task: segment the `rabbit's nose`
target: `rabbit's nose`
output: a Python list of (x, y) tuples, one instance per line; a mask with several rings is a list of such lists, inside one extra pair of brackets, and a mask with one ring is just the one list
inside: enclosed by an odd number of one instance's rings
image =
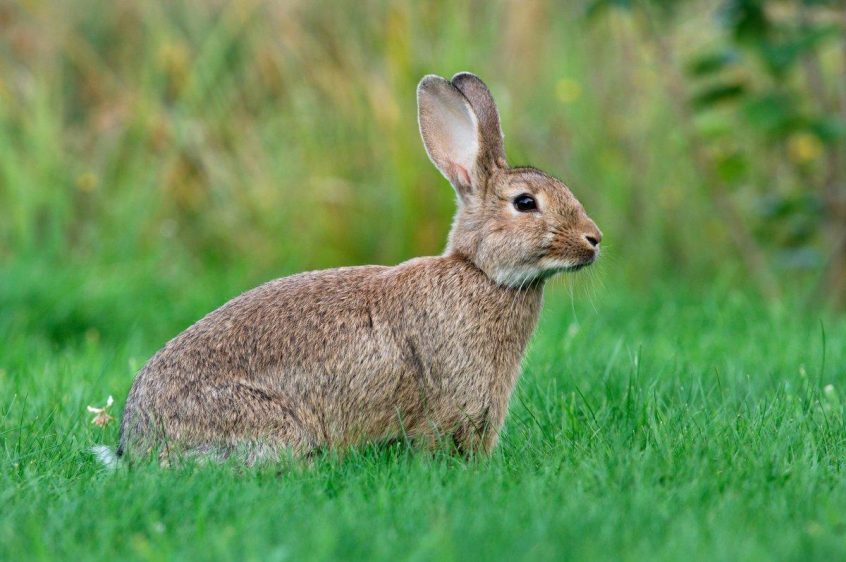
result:
[(588, 227), (584, 233), (584, 237), (587, 242), (594, 248), (598, 247), (602, 239), (602, 234), (596, 225), (591, 222), (591, 223)]

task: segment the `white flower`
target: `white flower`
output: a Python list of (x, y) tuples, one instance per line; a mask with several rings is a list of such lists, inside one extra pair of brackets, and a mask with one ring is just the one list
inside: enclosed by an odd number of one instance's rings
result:
[(94, 407), (89, 405), (87, 408), (88, 412), (96, 414), (92, 421), (92, 423), (100, 427), (104, 427), (114, 419), (114, 417), (110, 415), (109, 410), (114, 401), (112, 396), (109, 395), (105, 406), (101, 408)]

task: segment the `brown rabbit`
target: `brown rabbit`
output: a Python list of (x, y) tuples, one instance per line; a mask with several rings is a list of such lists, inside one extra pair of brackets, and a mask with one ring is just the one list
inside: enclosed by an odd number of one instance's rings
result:
[(393, 267), (363, 266), (304, 273), (268, 282), (231, 300), (171, 340), (139, 371), (126, 402), (118, 453), (133, 458), (157, 453), (162, 461), (174, 454), (220, 459), (235, 454), (248, 463), (290, 452), (298, 457), (323, 448), (341, 449), (361, 442), (408, 438), (429, 448), (446, 437), (460, 453), (489, 452), (495, 446), (520, 369), (521, 359), (540, 312), (544, 280), (559, 272), (575, 270), (595, 262), (602, 234), (564, 183), (534, 168), (510, 168), (506, 162), (498, 113), (489, 90), (477, 76), (461, 72), (450, 81), (434, 75), (424, 77), (417, 88), (420, 132), (429, 157), (458, 193), (458, 209), (442, 256), (417, 258)]

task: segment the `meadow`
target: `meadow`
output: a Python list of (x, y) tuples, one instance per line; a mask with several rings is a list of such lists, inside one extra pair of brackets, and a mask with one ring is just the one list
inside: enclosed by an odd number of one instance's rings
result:
[[(846, 137), (833, 100), (846, 96), (838, 59), (845, 36), (831, 2), (809, 3), (809, 22), (826, 28), (800, 45), (814, 48), (811, 64), (767, 74), (746, 42), (737, 48), (720, 7), (774, 4), (773, 26), (796, 20), (788, 2), (363, 2), (354, 10), (329, 1), (150, 2), (73, 0), (0, 4), (0, 560), (488, 560), (834, 560), (846, 558), (846, 317), (837, 303), (838, 216), (819, 189), (846, 190), (846, 162), (837, 159)], [(461, 459), (444, 452), (422, 453), (405, 444), (361, 446), (340, 457), (329, 452), (309, 463), (247, 468), (235, 465), (123, 466), (112, 472), (95, 462), (91, 446), (117, 444), (117, 425), (134, 373), (171, 337), (228, 299), (269, 279), (304, 270), (364, 263), (390, 264), (442, 251), (454, 205), (453, 191), (427, 159), (416, 130), (414, 87), (421, 76), (471, 70), (487, 81), (500, 107), (510, 162), (536, 165), (564, 179), (603, 230), (603, 255), (595, 267), (551, 281), (499, 445), (490, 458)], [(101, 407), (112, 394), (114, 421), (99, 428), (86, 406)], [(799, 96), (809, 75), (829, 84), (820, 99)], [(719, 67), (715, 89), (703, 89), (703, 75)], [(737, 58), (702, 58), (731, 45)]]
[(190, 319), (245, 287), (196, 278), (194, 302), (171, 305), (161, 292), (135, 292), (129, 301), (95, 293), (68, 304), (64, 279), (45, 281), (37, 292), (86, 311), (92, 307), (133, 327), (115, 332), (82, 331), (72, 343), (58, 345), (49, 332), (21, 328), (41, 323), (34, 301), (15, 308), (4, 289), (2, 325), (2, 459), (0, 559), (274, 560), (405, 559), (610, 560), (835, 560), (846, 554), (844, 401), (846, 349), (832, 343), (846, 339), (846, 320), (808, 314), (797, 304), (768, 305), (726, 284), (693, 293), (663, 282), (646, 291), (633, 292), (609, 275), (602, 290), (584, 289), (588, 276), (548, 290), (546, 309), (527, 358), (500, 445), (491, 458), (466, 461), (444, 453), (422, 454), (404, 445), (363, 447), (340, 459), (327, 454), (309, 465), (246, 469), (236, 466), (184, 466), (166, 471), (154, 464), (106, 470), (88, 452), (92, 444), (116, 444), (117, 426), (95, 427), (86, 405), (102, 406), (109, 393), (122, 402), (136, 368), (162, 343), (160, 334), (176, 333)]

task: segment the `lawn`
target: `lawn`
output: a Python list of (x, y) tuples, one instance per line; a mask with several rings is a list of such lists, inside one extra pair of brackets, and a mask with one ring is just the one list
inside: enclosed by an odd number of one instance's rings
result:
[(529, 352), (498, 450), (491, 458), (466, 461), (443, 453), (432, 456), (402, 446), (364, 447), (339, 458), (328, 455), (308, 465), (245, 469), (236, 466), (122, 467), (113, 473), (98, 466), (88, 451), (94, 443), (116, 444), (117, 424), (96, 428), (85, 406), (100, 405), (113, 393), (118, 417), (135, 371), (151, 353), (195, 318), (252, 283), (234, 274), (192, 276), (191, 289), (164, 276), (138, 276), (121, 269), (91, 273), (69, 267), (57, 272), (38, 266), (9, 266), (0, 277), (0, 560), (274, 560), (403, 559), (602, 560), (832, 560), (846, 557), (846, 439), (843, 398), (846, 387), (846, 320), (807, 311), (802, 303), (768, 305), (726, 282), (699, 289), (678, 278), (632, 288), (621, 278), (580, 274), (573, 283), (559, 282), (547, 292), (545, 311)]

